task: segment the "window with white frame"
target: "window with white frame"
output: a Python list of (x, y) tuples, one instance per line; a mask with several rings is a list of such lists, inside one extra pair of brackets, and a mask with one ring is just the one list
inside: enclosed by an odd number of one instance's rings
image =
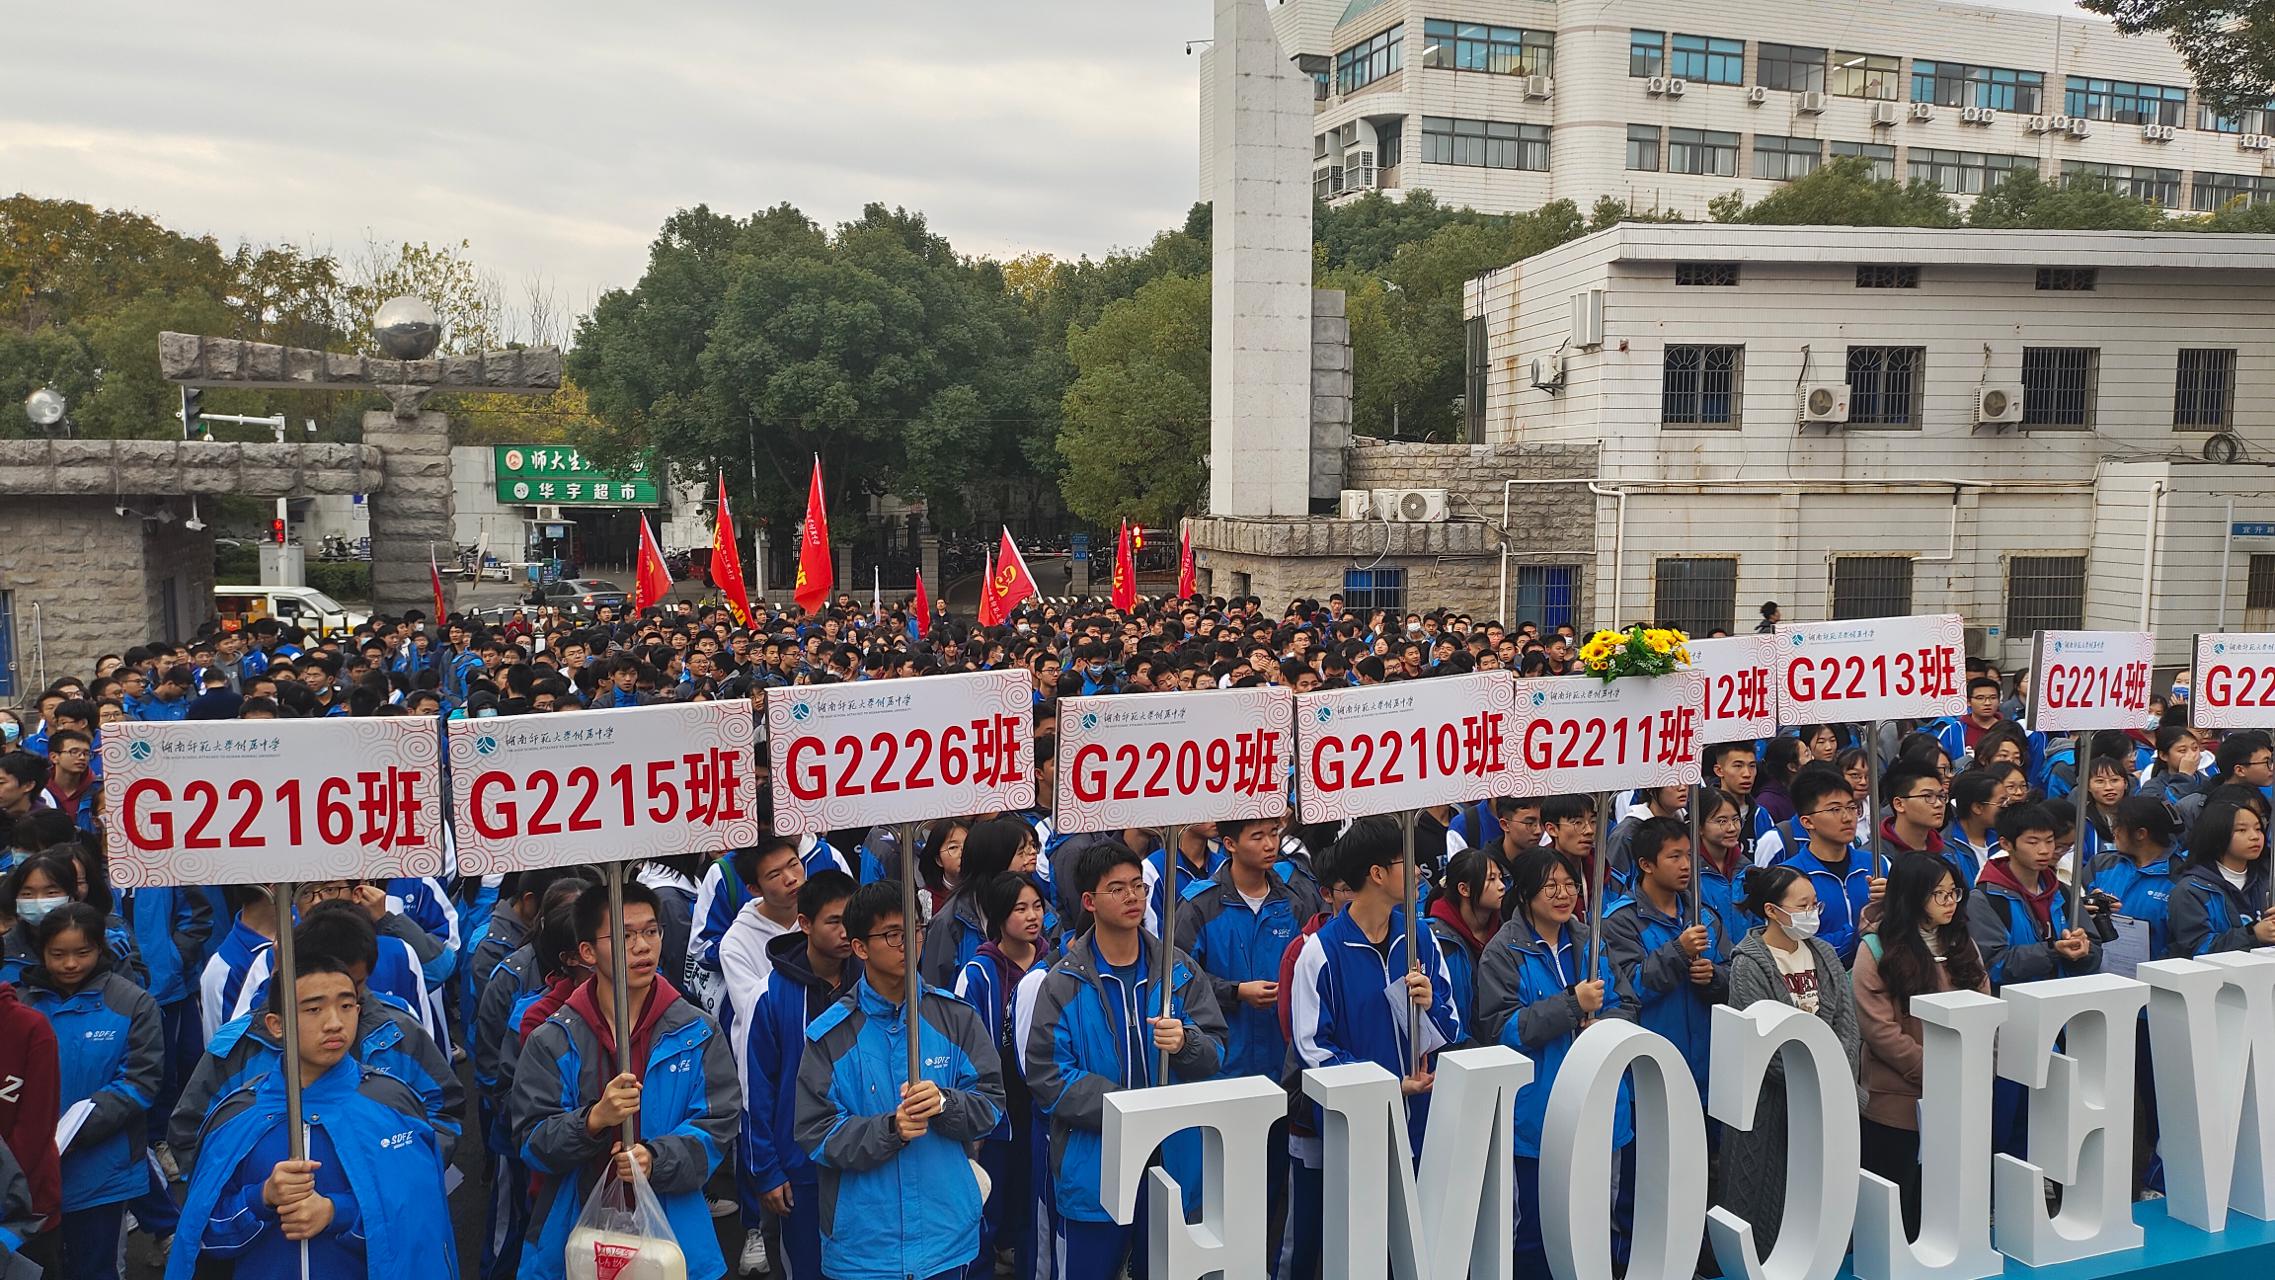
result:
[(1794, 180), (1815, 172), (1821, 165), (1823, 144), (1819, 139), (1756, 134), (1754, 138), (1755, 178), (1775, 180)]
[(1736, 177), (1740, 139), (1739, 133), (1685, 128), (1669, 128), (1666, 168), (1669, 173), (1726, 177)]

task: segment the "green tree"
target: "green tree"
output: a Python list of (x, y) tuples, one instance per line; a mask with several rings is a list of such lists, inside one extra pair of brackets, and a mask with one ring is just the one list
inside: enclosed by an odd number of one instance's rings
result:
[(1968, 215), (1968, 226), (1983, 228), (2154, 230), (2165, 226), (2166, 215), (2160, 206), (2119, 193), (2106, 181), (2076, 180), (2057, 185), (2043, 180), (2034, 170), (2015, 173), (1978, 198)]
[(1736, 191), (1710, 202), (1710, 215), (1714, 221), (1771, 225), (1816, 225), (1950, 227), (1960, 225), (1955, 202), (1928, 181), (1902, 183), (1874, 177), (1869, 162), (1858, 157), (1842, 157), (1750, 204)]
[(1130, 297), (1106, 306), (1095, 324), (1071, 326), (1066, 349), (1077, 373), (1067, 391), (1057, 447), (1066, 464), (1060, 487), (1071, 512), (1101, 527), (1123, 517), (1160, 525), (1198, 508), (1205, 490), (1210, 418), (1210, 286), (1207, 277), (1170, 275), (1149, 282)]
[(2275, 0), (2079, 0), (2083, 8), (2114, 19), (2119, 31), (2129, 35), (2154, 34), (2168, 39), (2183, 57), (2205, 102), (2232, 114), (2264, 106), (2275, 93)]
[(383, 303), (403, 294), (422, 298), (434, 309), (443, 329), (443, 350), (457, 354), (502, 347), (505, 307), (502, 290), (495, 277), (472, 259), (469, 241), (452, 245), (405, 242), (397, 245), (365, 244), (354, 278), (345, 288), (342, 301), (350, 337), (369, 348), (371, 318)]

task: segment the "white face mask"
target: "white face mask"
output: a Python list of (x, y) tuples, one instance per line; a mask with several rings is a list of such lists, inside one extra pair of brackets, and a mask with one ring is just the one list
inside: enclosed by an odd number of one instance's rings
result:
[(1789, 912), (1782, 927), (1789, 936), (1798, 939), (1806, 939), (1816, 936), (1820, 922), (1820, 911), (1808, 911), (1806, 912)]

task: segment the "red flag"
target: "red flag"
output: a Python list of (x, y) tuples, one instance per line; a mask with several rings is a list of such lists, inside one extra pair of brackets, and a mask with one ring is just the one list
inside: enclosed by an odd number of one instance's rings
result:
[(1189, 599), (1197, 595), (1197, 575), (1194, 551), (1189, 520), (1181, 521), (1180, 536), (1179, 571), (1176, 593), (1179, 599)]
[(1021, 601), (1036, 594), (1036, 584), (1006, 528), (1002, 532), (998, 554), (991, 580), (994, 589), (996, 618), (997, 623), (1007, 620)]
[(799, 560), (794, 589), (794, 600), (799, 607), (810, 613), (819, 610), (828, 600), (834, 580), (823, 494), (821, 466), (817, 455), (815, 459), (803, 529), (801, 535)]
[(997, 625), (1002, 620), (994, 607), (994, 563), (992, 550), (986, 553), (980, 597), (977, 613), (977, 620), (980, 626), (984, 627)]
[(448, 613), (446, 590), (440, 573), (433, 546), (430, 542), (430, 575), (435, 607), (433, 619), (438, 635), (442, 624)]
[(914, 599), (912, 606), (912, 624), (916, 638), (923, 639), (929, 635), (929, 625), (930, 605), (920, 568), (916, 574)]
[(1125, 520), (1120, 524), (1111, 589), (1110, 602), (1113, 607), (1126, 612), (1135, 609), (1137, 600), (1130, 528)]
[(748, 627), (753, 624), (754, 613), (747, 592), (722, 472), (719, 477), (717, 517), (709, 572), (712, 583), (723, 591), (727, 603), (739, 626)]
[(647, 516), (643, 513), (642, 518), (640, 547), (635, 568), (634, 613), (640, 613), (660, 603), (669, 593), (672, 581), (670, 571), (654, 535)]

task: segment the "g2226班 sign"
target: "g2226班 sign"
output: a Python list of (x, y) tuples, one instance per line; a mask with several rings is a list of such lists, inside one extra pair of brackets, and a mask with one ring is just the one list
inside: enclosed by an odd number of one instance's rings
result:
[(1022, 669), (925, 678), (769, 689), (766, 708), (776, 828), (782, 833), (817, 833), (859, 824), (916, 822), (951, 815), (1023, 809), (1035, 803), (1032, 678)]

